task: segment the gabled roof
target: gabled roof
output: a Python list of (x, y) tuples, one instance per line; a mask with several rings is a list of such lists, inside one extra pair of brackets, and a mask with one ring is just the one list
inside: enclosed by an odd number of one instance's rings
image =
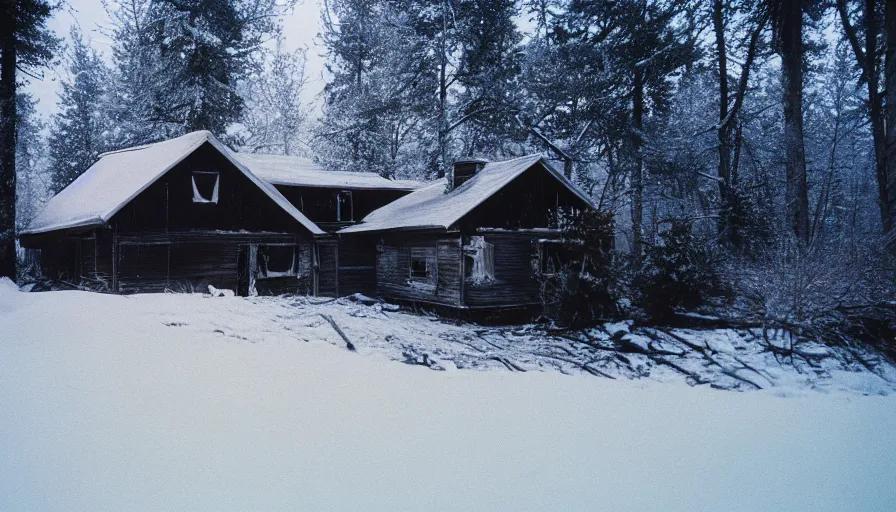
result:
[(231, 151), (207, 131), (197, 131), (172, 139), (152, 144), (106, 153), (84, 173), (50, 200), (43, 209), (20, 234), (27, 235), (80, 227), (101, 226), (134, 198), (194, 151), (207, 142), (213, 146), (281, 208), (313, 234), (326, 234), (307, 218), (271, 185), (260, 179), (234, 157)]
[(275, 185), (351, 189), (413, 191), (424, 185), (420, 182), (407, 180), (388, 180), (373, 172), (361, 172), (327, 171), (310, 159), (296, 156), (244, 153), (234, 153), (235, 157), (249, 168), (259, 177)]
[(440, 179), (425, 187), (373, 211), (358, 224), (344, 228), (338, 233), (350, 233), (391, 230), (426, 229), (448, 229), (474, 209), (533, 166), (539, 163), (561, 183), (588, 205), (593, 205), (590, 199), (579, 189), (545, 161), (541, 156), (536, 154), (504, 161), (488, 163), (471, 178), (452, 191), (446, 193), (446, 179)]

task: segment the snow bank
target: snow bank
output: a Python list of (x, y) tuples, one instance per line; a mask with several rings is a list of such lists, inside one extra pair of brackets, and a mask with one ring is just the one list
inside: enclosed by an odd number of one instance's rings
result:
[[(646, 381), (615, 381), (586, 375), (566, 376), (553, 372), (439, 372), (351, 352), (330, 343), (338, 338), (325, 322), (282, 300), (208, 300), (199, 295), (113, 296), (71, 291), (21, 295), (15, 313), (0, 313), (0, 499), (2, 510), (412, 510), (817, 511), (888, 510), (896, 500), (896, 398), (813, 393), (784, 399), (765, 392), (738, 393)], [(290, 329), (279, 328), (271, 319), (292, 314)], [(442, 324), (421, 318), (439, 332)]]

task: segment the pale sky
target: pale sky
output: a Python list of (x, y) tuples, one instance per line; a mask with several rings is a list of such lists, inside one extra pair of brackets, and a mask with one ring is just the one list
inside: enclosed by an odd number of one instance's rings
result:
[[(320, 0), (300, 0), (293, 11), (284, 18), (283, 23), (287, 49), (291, 50), (301, 47), (306, 48), (308, 60), (306, 69), (309, 80), (301, 99), (307, 103), (316, 103), (316, 98), (323, 88), (325, 82), (323, 76), (325, 59), (323, 47), (319, 45), (316, 36), (320, 30)], [(110, 28), (110, 20), (105, 11), (102, 0), (69, 0), (66, 8), (55, 13), (48, 26), (67, 41), (70, 26), (77, 24), (91, 43), (104, 57), (109, 58), (111, 41), (104, 34), (104, 29)], [(37, 108), (39, 113), (45, 117), (56, 112), (57, 93), (59, 89), (59, 81), (64, 75), (64, 65), (57, 68), (45, 68), (43, 80), (31, 79), (25, 90), (32, 93), (39, 102)]]

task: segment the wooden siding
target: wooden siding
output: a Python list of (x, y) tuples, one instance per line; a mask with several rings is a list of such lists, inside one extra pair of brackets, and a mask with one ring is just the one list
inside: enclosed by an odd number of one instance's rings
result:
[(117, 290), (124, 293), (173, 291), (180, 292), (207, 292), (210, 285), (220, 289), (236, 290), (238, 286), (240, 247), (250, 244), (295, 244), (300, 258), (305, 264), (298, 267), (300, 275), (256, 280), (256, 289), (259, 294), (306, 293), (310, 290), (313, 277), (310, 261), (311, 244), (302, 242), (294, 236), (273, 234), (200, 232), (166, 233), (119, 236), (116, 245)]
[[(290, 202), (313, 222), (326, 231), (335, 231), (342, 227), (354, 224), (362, 219), (374, 210), (383, 206), (409, 193), (409, 191), (385, 190), (371, 190), (344, 188), (304, 187), (281, 185), (275, 186)], [(352, 199), (352, 213), (351, 218), (344, 214), (339, 221), (337, 213), (337, 194), (343, 190), (350, 190)]]
[[(483, 236), (486, 242), (494, 245), (494, 260), (495, 282), (483, 285), (474, 285), (470, 282), (465, 282), (465, 304), (470, 308), (487, 307), (516, 306), (541, 303), (541, 288), (533, 264), (533, 260), (537, 261), (537, 243), (539, 239), (559, 237), (558, 233), (525, 231), (491, 232), (485, 231), (477, 232), (477, 236)], [(469, 242), (469, 237), (464, 237), (465, 244)]]
[(493, 228), (516, 229), (548, 228), (556, 227), (557, 208), (570, 209), (581, 209), (589, 206), (563, 185), (540, 165), (535, 165), (471, 211), (459, 222), (457, 227), (466, 234), (485, 227)]
[[(459, 236), (442, 235), (440, 236), (421, 236), (384, 239), (377, 255), (377, 293), (382, 296), (402, 300), (425, 302), (444, 305), (461, 306), (461, 288), (462, 284), (461, 263), (462, 258)], [(410, 263), (412, 251), (425, 258), (435, 271), (431, 280), (412, 280), (410, 274)]]
[(317, 245), (318, 265), (318, 277), (317, 296), (337, 297), (339, 292), (338, 255), (338, 245), (336, 240), (328, 240), (324, 241), (318, 241)]
[(111, 229), (96, 229), (54, 238), (46, 237), (37, 239), (32, 246), (40, 250), (39, 263), (41, 272), (45, 277), (96, 290), (111, 290), (112, 240)]
[(338, 271), (339, 283), (339, 293), (344, 296), (356, 293), (371, 295), (376, 293), (376, 240), (361, 236), (348, 236), (339, 239), (338, 254), (339, 267)]
[[(129, 202), (110, 221), (118, 233), (206, 231), (215, 230), (261, 232), (298, 233), (311, 237), (302, 225), (283, 210), (214, 148), (208, 143), (203, 145)], [(194, 171), (219, 173), (219, 194), (217, 203), (198, 203), (193, 201), (192, 175)]]

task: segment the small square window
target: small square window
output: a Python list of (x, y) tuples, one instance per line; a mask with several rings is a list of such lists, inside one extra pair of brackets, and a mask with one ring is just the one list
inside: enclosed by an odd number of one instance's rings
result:
[(194, 171), (192, 177), (193, 203), (218, 203), (219, 191), (219, 173), (215, 172), (199, 171)]
[(410, 277), (413, 279), (417, 279), (426, 280), (429, 274), (427, 260), (422, 257), (412, 257), (411, 261), (410, 272)]

